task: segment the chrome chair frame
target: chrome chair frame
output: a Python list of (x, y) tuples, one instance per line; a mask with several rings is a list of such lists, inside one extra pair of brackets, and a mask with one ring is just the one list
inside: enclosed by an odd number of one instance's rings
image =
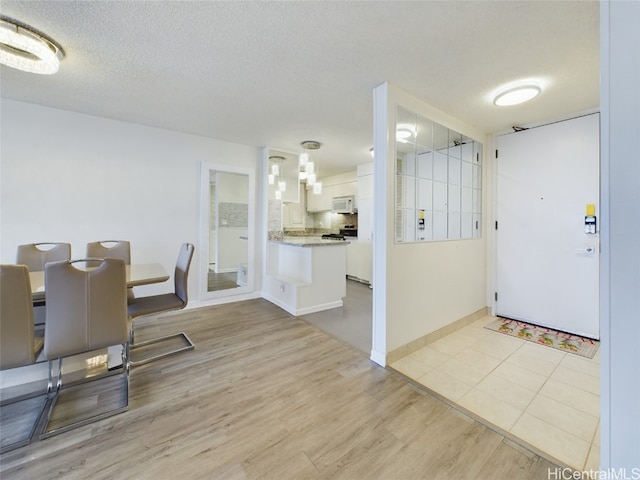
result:
[[(48, 431), (50, 421), (61, 392), (74, 387), (115, 375), (117, 371), (109, 371), (104, 374), (63, 385), (62, 370), (63, 358), (75, 355), (80, 353), (93, 351), (111, 346), (107, 343), (99, 343), (90, 349), (83, 349), (64, 355), (60, 354), (48, 359), (48, 374), (47, 397), (44, 419), (40, 432), (40, 439), (44, 439), (103, 419), (127, 411), (129, 404), (130, 376), (130, 349), (128, 333), (122, 338), (127, 338), (122, 343), (122, 365), (124, 405), (86, 418), (75, 421)], [(121, 265), (121, 283), (123, 291), (123, 307), (126, 307), (126, 278), (124, 272), (124, 259), (97, 259), (102, 261), (101, 266), (110, 263), (117, 263)], [(62, 264), (71, 264), (81, 262), (86, 264), (87, 258), (65, 262), (55, 262)], [(127, 332), (126, 320), (126, 312), (123, 312), (123, 323), (124, 331)], [(47, 338), (45, 329), (45, 357), (47, 357)], [(47, 288), (47, 296), (51, 295), (51, 289)], [(51, 308), (51, 302), (47, 302), (47, 309)], [(48, 275), (49, 267), (44, 271)], [(99, 266), (96, 270), (100, 270)]]
[(176, 338), (181, 338), (186, 345), (161, 354), (155, 355), (136, 361), (131, 360), (131, 365), (136, 366), (151, 362), (156, 360), (194, 349), (195, 345), (185, 332), (181, 332), (160, 337), (137, 343), (134, 342), (134, 320), (140, 317), (184, 309), (188, 302), (187, 288), (188, 280), (188, 275), (194, 251), (194, 245), (186, 243), (181, 246), (174, 273), (174, 293), (129, 299), (128, 310), (130, 321), (130, 343), (132, 352), (140, 348)]

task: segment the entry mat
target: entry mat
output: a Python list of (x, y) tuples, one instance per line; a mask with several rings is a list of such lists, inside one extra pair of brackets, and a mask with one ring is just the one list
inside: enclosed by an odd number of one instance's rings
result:
[(501, 317), (484, 327), (486, 328), (501, 333), (570, 353), (589, 358), (593, 358), (599, 347), (599, 341), (531, 324)]

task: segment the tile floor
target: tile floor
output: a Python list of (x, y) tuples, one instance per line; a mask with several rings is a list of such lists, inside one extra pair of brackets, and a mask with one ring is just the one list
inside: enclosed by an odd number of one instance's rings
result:
[(525, 442), (563, 464), (580, 471), (599, 468), (599, 350), (592, 360), (484, 329), (496, 317), (487, 316), (393, 363), (391, 367)]

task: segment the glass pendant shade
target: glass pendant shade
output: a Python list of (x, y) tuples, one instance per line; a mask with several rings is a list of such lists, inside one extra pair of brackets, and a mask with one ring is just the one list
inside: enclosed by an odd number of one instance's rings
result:
[(310, 186), (314, 185), (316, 182), (316, 174), (312, 173), (313, 174), (308, 174), (307, 179), (307, 185)]
[(282, 196), (282, 192), (280, 190), (276, 190), (275, 193), (275, 197), (277, 200), (281, 200)]
[(268, 181), (269, 185), (274, 185), (275, 183), (275, 175), (271, 174), (269, 174), (268, 177)]
[(279, 181), (278, 184), (278, 190), (282, 192), (286, 191), (286, 182), (284, 181)]
[(275, 176), (279, 176), (280, 172), (280, 169), (278, 164), (273, 164), (271, 167), (271, 174)]
[(322, 182), (315, 182), (313, 186), (313, 194), (318, 195), (322, 194)]
[(314, 162), (311, 162), (311, 161), (307, 163), (305, 167), (305, 172), (307, 172), (309, 174), (313, 174), (315, 171), (315, 166)]
[(307, 172), (302, 171), (300, 172), (299, 173), (299, 179), (300, 181), (304, 181), (307, 180), (308, 176)]
[(308, 163), (309, 159), (309, 155), (307, 153), (303, 153), (299, 155), (299, 166), (303, 167)]

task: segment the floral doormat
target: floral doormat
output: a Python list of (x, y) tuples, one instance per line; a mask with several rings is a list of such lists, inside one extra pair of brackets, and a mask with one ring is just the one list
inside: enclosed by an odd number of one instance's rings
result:
[(553, 348), (588, 358), (593, 358), (599, 347), (599, 341), (588, 338), (559, 331), (519, 321), (498, 317), (498, 319), (485, 326), (485, 328)]

